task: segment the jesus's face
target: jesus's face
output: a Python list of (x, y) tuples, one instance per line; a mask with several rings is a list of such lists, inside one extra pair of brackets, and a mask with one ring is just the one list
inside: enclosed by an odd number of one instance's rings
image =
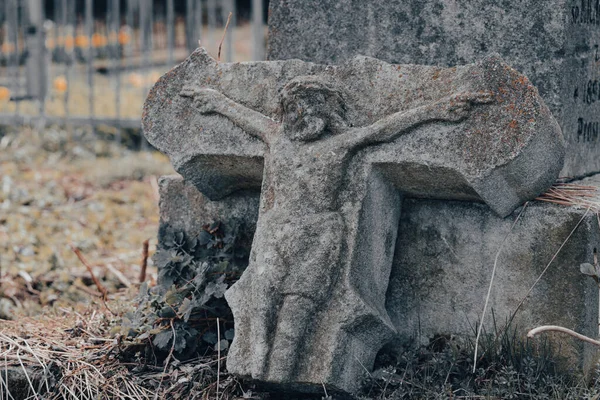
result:
[(327, 122), (322, 112), (325, 101), (324, 95), (317, 93), (312, 93), (309, 95), (298, 95), (287, 98), (283, 101), (284, 115), (283, 114), (284, 133), (289, 136), (292, 140), (307, 141), (318, 139), (326, 128)]

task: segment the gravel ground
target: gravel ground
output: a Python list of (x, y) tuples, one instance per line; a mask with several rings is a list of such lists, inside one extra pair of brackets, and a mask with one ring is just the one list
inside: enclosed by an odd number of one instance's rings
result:
[[(150, 238), (150, 255), (154, 251), (158, 221), (158, 196), (155, 179), (160, 175), (174, 173), (166, 157), (154, 152), (133, 152), (108, 142), (99, 140), (90, 132), (49, 129), (39, 132), (23, 128), (13, 131), (0, 133), (0, 318), (14, 318), (19, 315), (35, 315), (53, 308), (76, 308), (97, 300), (97, 290), (87, 269), (77, 257), (71, 246), (78, 248), (92, 267), (94, 275), (101, 280), (112, 296), (117, 296), (120, 290), (138, 282), (143, 241)], [(148, 279), (155, 279), (156, 273), (149, 259)]]

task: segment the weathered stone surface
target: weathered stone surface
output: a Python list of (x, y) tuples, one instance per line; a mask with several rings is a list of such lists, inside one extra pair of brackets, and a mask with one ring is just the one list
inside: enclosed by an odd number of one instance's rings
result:
[[(528, 80), (495, 57), (491, 57), (478, 64), (444, 69), (434, 67), (407, 65), (393, 65), (367, 57), (359, 57), (340, 67), (329, 67), (296, 61), (219, 64), (200, 48), (186, 61), (162, 77), (152, 90), (145, 105), (143, 118), (144, 132), (150, 142), (170, 157), (175, 169), (210, 198), (218, 199), (240, 189), (259, 189), (262, 181), (262, 160), (265, 144), (245, 133), (228, 118), (218, 114), (203, 115), (193, 108), (189, 97), (179, 96), (185, 84), (214, 88), (232, 100), (277, 120), (280, 98), (279, 91), (296, 76), (322, 73), (323, 79), (328, 79), (345, 89), (341, 92), (348, 107), (345, 117), (349, 126), (364, 127), (392, 114), (427, 107), (438, 110), (437, 115), (425, 117), (432, 123), (415, 126), (410, 135), (399, 135), (392, 146), (378, 148), (377, 161), (396, 186), (413, 196), (483, 200), (501, 215), (507, 215), (518, 205), (541, 192), (554, 181), (562, 165), (564, 146), (559, 128)], [(441, 116), (443, 106), (454, 100), (450, 96), (466, 93), (492, 93), (491, 104), (474, 108), (467, 119), (456, 124), (442, 120), (459, 116)], [(432, 125), (437, 133), (430, 133)]]
[[(594, 263), (594, 252), (599, 251), (600, 235), (598, 222), (594, 213), (586, 210), (537, 202), (529, 203), (512, 231), (511, 226), (522, 209), (518, 209), (509, 218), (501, 219), (483, 205), (463, 202), (413, 199), (405, 199), (402, 206), (398, 239), (386, 302), (386, 308), (397, 331), (399, 342), (415, 339), (421, 344), (426, 344), (436, 335), (444, 334), (470, 336), (474, 335), (474, 328), (481, 317), (495, 258), (507, 233), (509, 237), (500, 254), (485, 323), (488, 332), (493, 331), (492, 308), (497, 325), (503, 326), (516, 311), (513, 326), (522, 338), (529, 329), (542, 325), (560, 325), (595, 338), (598, 334), (598, 287), (592, 278), (579, 272), (580, 263)], [(554, 335), (553, 339), (563, 354), (587, 373), (595, 371), (599, 352), (593, 347), (563, 335)], [(517, 307), (577, 224), (586, 216), (534, 288), (530, 296), (516, 313)]]
[[(404, 198), (385, 306), (397, 333), (385, 351), (400, 351), (405, 345), (426, 344), (439, 334), (474, 336), (473, 328), (480, 319), (495, 257), (505, 236), (510, 232), (513, 222), (522, 209), (517, 209), (509, 218), (500, 218), (484, 205), (467, 202)], [(598, 311), (598, 289), (593, 280), (579, 273), (579, 264), (586, 262), (594, 264), (594, 249), (599, 250), (600, 234), (596, 217), (591, 211), (563, 248), (514, 318), (518, 335), (524, 337), (528, 329), (541, 325), (552, 324), (564, 326), (592, 337), (597, 337)], [(492, 308), (498, 325), (502, 325), (516, 310), (519, 303), (584, 214), (585, 210), (530, 201), (501, 252), (485, 325), (487, 333), (493, 331)], [(553, 335), (553, 342), (560, 345), (560, 350), (586, 373), (593, 373), (598, 357), (597, 348), (562, 335)], [(178, 176), (169, 186), (161, 181), (161, 196), (175, 200), (183, 194), (188, 198), (187, 206), (201, 204), (209, 201), (194, 187), (183, 183)], [(179, 214), (187, 208), (169, 207), (161, 212), (161, 221), (179, 220)], [(600, 187), (600, 174), (577, 183)], [(257, 218), (258, 204), (255, 198), (244, 197), (255, 210), (247, 213)], [(195, 212), (195, 219), (204, 220), (213, 213)], [(384, 252), (395, 246), (385, 243), (379, 251)], [(188, 224), (174, 222), (181, 229)], [(197, 231), (185, 231), (193, 236)], [(379, 232), (370, 236), (378, 239)], [(256, 226), (249, 220), (247, 226)]]
[(494, 0), (457, 1), (451, 0), (380, 0), (376, 1), (324, 0), (290, 1), (274, 0), (270, 2), (268, 59), (275, 60), (296, 58), (312, 62), (340, 64), (359, 54), (370, 56), (393, 63), (409, 63), (448, 66), (474, 62), (493, 52), (499, 53), (506, 62), (530, 78), (559, 122), (568, 145), (562, 176), (583, 176), (600, 171), (600, 85), (599, 81), (600, 8), (597, 1), (557, 0), (498, 1)]
[(236, 374), (301, 390), (328, 388), (353, 392), (366, 366), (371, 366), (378, 349), (397, 332), (384, 306), (394, 252), (401, 202), (404, 195), (485, 202), (502, 217), (552, 184), (562, 165), (564, 146), (560, 129), (528, 80), (493, 56), (477, 64), (450, 68), (396, 65), (361, 56), (337, 68), (293, 61), (219, 64), (199, 49), (185, 62), (164, 76), (153, 88), (144, 107), (143, 124), (148, 141), (169, 155), (176, 169), (209, 198), (218, 199), (242, 189), (259, 188), (263, 175), (259, 215), (248, 269), (226, 295), (235, 317), (236, 335), (228, 356), (228, 370)]
[(223, 223), (226, 232), (235, 227), (241, 227), (246, 231), (240, 233), (246, 237), (252, 237), (256, 228), (256, 222), (258, 215), (259, 192), (241, 191), (233, 195), (228, 196), (220, 201), (211, 201), (203, 195), (191, 184), (178, 175), (164, 176), (159, 179), (160, 202), (159, 206), (160, 216), (158, 239), (159, 243), (163, 242), (163, 236), (168, 231), (183, 232), (189, 237), (197, 237), (203, 230), (203, 226), (215, 222)]

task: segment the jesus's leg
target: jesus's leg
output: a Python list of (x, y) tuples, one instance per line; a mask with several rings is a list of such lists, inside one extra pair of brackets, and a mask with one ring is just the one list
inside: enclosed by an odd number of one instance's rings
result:
[(283, 296), (277, 316), (271, 352), (269, 358), (269, 379), (280, 381), (291, 380), (298, 371), (297, 365), (300, 354), (306, 347), (305, 343), (311, 340), (314, 332), (315, 317), (327, 303), (330, 296), (331, 288), (341, 268), (341, 251), (344, 225), (339, 213), (322, 213), (290, 221), (289, 225), (285, 228), (285, 241), (279, 243), (279, 254), (284, 262), (287, 273), (281, 286)]
[(268, 365), (268, 379), (283, 382), (293, 380), (298, 366), (299, 352), (302, 351), (302, 343), (309, 339), (313, 322), (316, 306), (313, 300), (299, 295), (289, 295), (284, 298), (278, 314), (277, 323), (274, 333), (274, 337)]

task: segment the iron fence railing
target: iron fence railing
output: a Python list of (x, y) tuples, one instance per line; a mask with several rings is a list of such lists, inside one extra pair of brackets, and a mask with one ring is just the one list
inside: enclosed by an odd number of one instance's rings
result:
[(2, 0), (0, 4), (0, 125), (18, 125), (27, 123), (108, 125), (117, 128), (139, 128), (142, 104), (150, 87), (167, 70), (184, 59), (200, 43), (216, 56), (225, 24), (231, 12), (231, 19), (223, 44), (221, 59), (226, 62), (264, 59), (266, 29), (264, 19), (265, 0), (251, 0), (244, 4), (247, 9), (238, 10), (236, 0)]

